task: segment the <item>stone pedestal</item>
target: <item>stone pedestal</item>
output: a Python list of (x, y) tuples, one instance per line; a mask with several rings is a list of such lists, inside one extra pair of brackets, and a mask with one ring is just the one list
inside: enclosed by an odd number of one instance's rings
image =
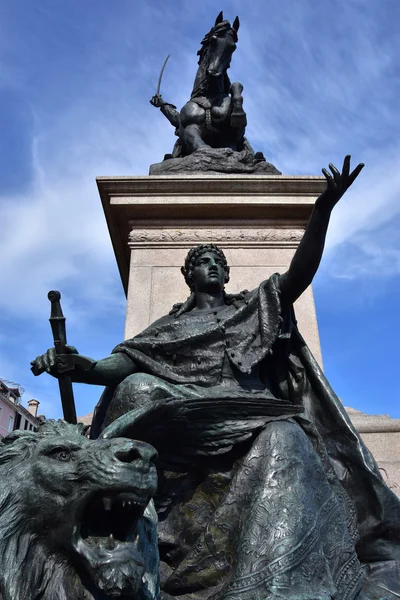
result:
[(352, 408), (346, 408), (348, 414), (353, 424), (372, 453), (379, 466), (382, 476), (389, 487), (400, 497), (400, 419), (393, 419), (388, 415), (369, 415), (356, 410)]
[[(179, 270), (190, 247), (202, 243), (211, 242), (220, 246), (226, 254), (231, 270), (231, 280), (226, 289), (231, 293), (254, 288), (272, 273), (285, 271), (302, 236), (316, 198), (326, 185), (324, 177), (309, 177), (260, 175), (181, 175), (177, 176), (100, 177), (97, 181), (108, 225), (123, 284), (127, 294), (127, 310), (125, 336), (129, 338), (141, 331), (156, 319), (169, 312), (173, 304), (185, 300), (189, 291)], [(296, 304), (296, 312), (300, 329), (318, 361), (322, 362), (317, 322), (312, 291), (309, 287)]]

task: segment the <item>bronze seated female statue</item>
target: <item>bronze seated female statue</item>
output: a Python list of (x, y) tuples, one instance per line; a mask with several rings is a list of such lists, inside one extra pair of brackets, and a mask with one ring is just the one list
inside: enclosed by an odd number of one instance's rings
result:
[[(209, 243), (190, 250), (182, 270), (190, 291), (189, 298), (140, 334), (116, 347), (110, 357), (91, 362), (88, 371), (78, 366), (71, 372), (73, 380), (107, 386), (95, 411), (91, 435), (96, 438), (107, 424), (106, 438), (122, 436), (147, 441), (157, 448), (159, 481), (155, 500), (159, 521), (161, 598), (204, 599), (378, 600), (400, 597), (400, 502), (382, 481), (377, 465), (352, 426), (342, 406), (298, 332), (293, 315), (293, 303), (311, 283), (321, 260), (331, 210), (359, 174), (363, 164), (350, 173), (350, 157), (345, 158), (342, 173), (330, 164), (332, 176), (324, 169), (328, 188), (319, 196), (302, 240), (286, 273), (273, 275), (253, 291), (229, 296), (223, 289), (229, 278), (229, 269), (223, 251)], [(36, 373), (47, 371), (57, 376), (54, 349), (34, 361)]]

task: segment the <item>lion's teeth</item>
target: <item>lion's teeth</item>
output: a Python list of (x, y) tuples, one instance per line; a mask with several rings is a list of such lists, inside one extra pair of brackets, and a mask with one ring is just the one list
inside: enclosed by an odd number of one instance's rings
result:
[(125, 508), (126, 502), (124, 499), (122, 502), (122, 507)]
[(104, 510), (109, 511), (110, 511), (112, 506), (112, 502), (111, 498), (107, 497), (103, 497), (102, 501), (103, 503)]
[(111, 533), (108, 538), (106, 544), (106, 548), (110, 550), (113, 550), (115, 547), (115, 542), (113, 534)]

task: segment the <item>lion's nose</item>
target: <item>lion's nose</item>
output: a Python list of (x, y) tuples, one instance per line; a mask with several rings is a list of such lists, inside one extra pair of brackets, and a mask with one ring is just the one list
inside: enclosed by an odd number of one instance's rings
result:
[(114, 440), (115, 448), (115, 456), (120, 462), (130, 463), (138, 459), (150, 462), (154, 462), (157, 457), (157, 452), (151, 445), (141, 441), (119, 440)]

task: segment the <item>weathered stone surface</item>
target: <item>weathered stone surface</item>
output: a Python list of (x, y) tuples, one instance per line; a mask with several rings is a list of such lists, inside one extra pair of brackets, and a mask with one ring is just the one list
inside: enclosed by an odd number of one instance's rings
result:
[(400, 419), (391, 418), (389, 415), (370, 415), (346, 406), (346, 410), (352, 422), (376, 460), (380, 469), (382, 476), (389, 487), (400, 497)]
[(234, 151), (229, 148), (212, 148), (208, 146), (203, 146), (190, 155), (183, 158), (174, 158), (168, 159), (150, 166), (150, 175), (182, 174), (192, 174), (210, 172), (232, 174), (268, 174), (279, 175), (282, 173), (273, 165), (263, 160), (254, 160), (254, 154), (246, 149), (240, 152)]

